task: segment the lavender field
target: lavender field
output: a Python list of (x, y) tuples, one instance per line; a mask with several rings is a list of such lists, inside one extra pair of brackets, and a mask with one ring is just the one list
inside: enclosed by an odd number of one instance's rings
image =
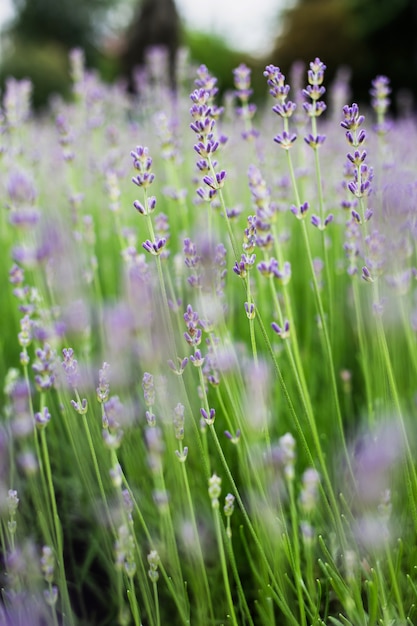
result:
[(82, 52), (71, 52), (72, 102), (54, 98), (47, 112), (35, 115), (31, 109), (31, 83), (10, 78), (2, 95), (0, 114), (1, 376), (0, 466), (1, 626), (225, 625), (244, 626), (403, 626), (417, 623), (417, 474), (416, 466), (417, 332), (417, 124), (407, 107), (391, 117), (389, 79), (378, 75), (370, 86), (369, 103), (352, 103), (346, 71), (327, 84), (325, 63), (315, 58), (308, 67), (296, 64), (288, 77), (273, 65), (265, 67), (265, 105), (253, 105), (249, 70), (243, 64), (234, 71), (235, 92), (219, 96), (215, 79), (204, 66), (193, 67), (183, 52), (178, 59), (178, 91), (171, 92), (164, 54), (155, 49), (137, 80), (140, 96), (128, 96), (122, 86), (104, 84), (84, 66)]

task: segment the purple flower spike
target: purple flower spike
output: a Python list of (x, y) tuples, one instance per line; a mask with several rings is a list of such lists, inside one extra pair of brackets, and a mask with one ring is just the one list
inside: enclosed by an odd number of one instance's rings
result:
[(289, 85), (285, 84), (285, 75), (281, 73), (280, 68), (273, 65), (267, 65), (263, 74), (267, 79), (267, 83), (270, 88), (269, 93), (280, 102), (285, 102), (286, 99), (290, 90)]
[(191, 324), (196, 327), (199, 322), (199, 316), (197, 312), (193, 310), (192, 306), (191, 305), (187, 305), (186, 311), (183, 316), (185, 321), (187, 325)]
[(64, 361), (62, 361), (62, 366), (65, 373), (67, 382), (70, 387), (76, 388), (79, 382), (79, 378), (78, 363), (74, 357), (74, 353), (72, 348), (65, 349), (65, 347), (62, 351), (64, 357)]
[(243, 91), (245, 94), (249, 91), (247, 98), (251, 95), (250, 84), (251, 70), (243, 63), (233, 70), (234, 83), (236, 88), (239, 92), (241, 99), (242, 97), (241, 95)]
[[(372, 82), (372, 88), (370, 91), (372, 98), (371, 103), (373, 108), (378, 115), (382, 118), (385, 114), (390, 104), (389, 94), (391, 93), (390, 80), (385, 76), (377, 76)], [(378, 124), (377, 131), (380, 130)]]

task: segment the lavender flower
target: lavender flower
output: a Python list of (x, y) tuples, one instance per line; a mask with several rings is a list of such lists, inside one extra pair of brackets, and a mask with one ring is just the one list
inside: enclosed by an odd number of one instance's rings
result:
[(188, 358), (186, 357), (182, 359), (179, 357), (177, 357), (178, 362), (178, 366), (176, 366), (172, 359), (168, 360), (167, 364), (173, 372), (179, 376), (181, 376), (183, 373), (187, 364), (188, 364)]
[(46, 428), (46, 427), (49, 423), (51, 416), (49, 411), (47, 407), (43, 407), (42, 411), (35, 413), (34, 417), (36, 426), (38, 430), (42, 430)]
[(133, 578), (136, 572), (136, 566), (134, 554), (135, 550), (135, 540), (127, 525), (123, 525), (119, 527), (114, 549), (115, 553), (115, 562), (117, 569), (121, 570), (131, 579)]
[(235, 445), (239, 443), (241, 435), (241, 431), (238, 428), (235, 434), (236, 435), (231, 434), (228, 430), (224, 431), (224, 434), (228, 440)]
[(52, 583), (54, 579), (55, 565), (55, 559), (54, 555), (53, 550), (50, 546), (43, 546), (42, 550), (41, 565), (42, 573), (44, 578), (47, 583)]
[(7, 193), (13, 205), (30, 205), (34, 203), (38, 195), (37, 190), (33, 181), (24, 171), (16, 170), (12, 171), (7, 181), (6, 187)]
[(146, 189), (153, 183), (155, 176), (152, 171), (152, 159), (149, 155), (149, 151), (147, 147), (141, 146), (137, 146), (136, 150), (130, 153), (133, 159), (133, 164), (135, 169), (138, 170), (138, 174), (132, 178), (132, 182), (139, 187)]
[(373, 108), (377, 115), (377, 123), (375, 127), (376, 132), (380, 135), (384, 135), (389, 129), (389, 125), (385, 120), (385, 116), (390, 104), (389, 94), (391, 93), (390, 82), (389, 78), (379, 74), (372, 82), (372, 87), (370, 91), (372, 108)]
[(98, 386), (96, 390), (97, 398), (98, 402), (104, 403), (108, 400), (110, 387), (109, 377), (108, 374), (110, 367), (108, 363), (104, 362), (102, 367), (99, 371), (99, 379)]
[(209, 483), (208, 493), (211, 500), (211, 504), (213, 509), (219, 509), (219, 499), (221, 492), (221, 485), (222, 481), (220, 477), (214, 474), (209, 478), (208, 484)]
[(147, 558), (149, 566), (148, 575), (153, 584), (156, 584), (159, 578), (159, 574), (158, 569), (160, 562), (160, 558), (158, 553), (156, 550), (152, 550), (148, 555)]
[(291, 88), (285, 82), (285, 77), (282, 73), (279, 68), (273, 65), (268, 65), (263, 74), (267, 79), (267, 83), (270, 88), (269, 93), (277, 100), (277, 104), (271, 109), (284, 120), (284, 128), (283, 132), (278, 134), (274, 137), (274, 141), (280, 145), (283, 149), (288, 150), (291, 148), (297, 137), (295, 133), (289, 133), (288, 121), (294, 112), (296, 107), (295, 103), (286, 100)]
[(38, 348), (35, 352), (36, 360), (32, 367), (36, 374), (34, 379), (37, 387), (40, 391), (45, 391), (53, 387), (56, 378), (55, 371), (55, 352), (49, 344), (45, 343), (42, 349)]
[(62, 351), (64, 358), (61, 364), (64, 371), (67, 383), (71, 388), (75, 389), (79, 385), (80, 377), (77, 359), (74, 358), (74, 352), (72, 348), (64, 348)]
[(309, 468), (303, 473), (302, 480), (302, 489), (300, 493), (299, 500), (300, 507), (304, 513), (311, 513), (317, 504), (318, 498), (318, 490), (320, 482), (320, 477), (317, 471), (313, 468)]
[(297, 219), (304, 219), (309, 208), (309, 204), (308, 202), (304, 202), (298, 209), (295, 205), (291, 205), (290, 211), (297, 217)]
[[(312, 101), (310, 102), (304, 102), (303, 107), (309, 117), (318, 117), (327, 109), (326, 104), (319, 99), (324, 95), (326, 88), (322, 85), (324, 77), (324, 71), (326, 70), (326, 66), (321, 62), (319, 58), (317, 58), (312, 62), (310, 64), (310, 68), (308, 72), (308, 86), (303, 91), (304, 96)], [(323, 143), (325, 137), (321, 136), (321, 140), (314, 141), (315, 145), (313, 146), (316, 148)]]
[(202, 336), (202, 329), (197, 327), (201, 324), (198, 313), (194, 311), (191, 305), (188, 305), (185, 313), (184, 314), (184, 320), (186, 324), (188, 330), (184, 333), (184, 337), (188, 344), (194, 347), (194, 348), (201, 344)]
[(264, 276), (270, 278), (276, 278), (280, 284), (285, 285), (290, 281), (291, 275), (291, 265), (288, 261), (284, 263), (282, 269), (280, 269), (278, 261), (273, 257), (268, 260), (263, 261), (257, 265), (258, 271)]
[(142, 379), (142, 388), (143, 390), (145, 403), (147, 407), (152, 407), (155, 403), (155, 391), (154, 378), (149, 372), (145, 372)]
[(201, 408), (200, 411), (202, 417), (207, 425), (211, 425), (214, 424), (215, 418), (216, 413), (214, 408), (209, 408), (209, 413), (203, 408)]
[(235, 496), (229, 492), (225, 498), (225, 502), (224, 511), (226, 517), (230, 517), (233, 514), (234, 510)]
[(17, 80), (9, 76), (6, 81), (5, 86), (5, 91), (3, 99), (3, 107), (7, 128), (12, 129), (17, 128), (27, 120), (30, 114), (31, 102), (31, 98), (33, 87), (31, 81), (27, 79)]
[(155, 256), (158, 256), (162, 254), (165, 248), (168, 240), (164, 237), (158, 238), (151, 242), (148, 238), (142, 245), (142, 246), (146, 251)]
[(243, 139), (248, 140), (253, 139), (259, 136), (259, 132), (254, 129), (251, 122), (256, 112), (257, 108), (255, 104), (249, 103), (249, 99), (253, 92), (253, 91), (250, 87), (251, 70), (243, 63), (233, 70), (234, 84), (236, 88), (235, 95), (240, 102), (240, 106), (237, 107), (236, 112), (238, 116), (244, 121), (245, 129), (242, 133)]
[(275, 333), (283, 339), (287, 339), (290, 335), (290, 325), (288, 320), (285, 320), (285, 321), (282, 327), (277, 324), (277, 323), (272, 321), (271, 326)]
[(225, 171), (216, 172), (214, 167), (218, 164), (211, 157), (225, 141), (226, 137), (215, 138), (214, 131), (216, 121), (223, 111), (214, 104), (213, 99), (217, 91), (216, 80), (211, 77), (205, 66), (200, 66), (198, 73), (199, 77), (196, 82), (198, 88), (191, 93), (190, 97), (193, 103), (190, 111), (193, 121), (189, 126), (197, 134), (197, 143), (193, 146), (200, 158), (197, 162), (198, 169), (204, 173), (203, 181), (208, 188), (197, 188), (197, 196), (204, 201), (212, 201), (223, 186), (226, 175)]
[(184, 406), (180, 403), (178, 403), (174, 410), (174, 415), (173, 422), (175, 435), (176, 439), (181, 440), (184, 438)]
[(256, 254), (242, 254), (240, 262), (236, 261), (234, 265), (233, 270), (236, 274), (242, 278), (246, 278), (248, 271), (254, 266), (256, 259)]

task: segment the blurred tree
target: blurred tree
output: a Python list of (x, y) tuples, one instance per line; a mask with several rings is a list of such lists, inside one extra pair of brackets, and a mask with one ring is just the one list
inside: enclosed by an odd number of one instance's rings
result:
[(328, 66), (327, 81), (331, 80), (340, 66), (349, 66), (352, 71), (352, 89), (355, 100), (369, 101), (368, 93), (371, 81), (377, 74), (386, 74), (390, 79), (394, 90), (407, 87), (417, 97), (417, 4), (415, 0), (298, 0), (295, 6), (285, 12), (282, 17), (283, 26), (281, 35), (277, 39), (274, 51), (268, 58), (285, 72), (289, 70), (294, 61), (301, 60), (307, 63), (318, 55)]
[(226, 92), (235, 90), (234, 83), (233, 70), (243, 63), (247, 65), (252, 71), (251, 80), (251, 87), (253, 91), (252, 101), (259, 102), (264, 101), (267, 91), (265, 79), (263, 73), (266, 63), (264, 59), (256, 58), (244, 52), (231, 49), (221, 36), (201, 31), (186, 31), (184, 35), (184, 45), (189, 51), (191, 61), (197, 65), (204, 64), (208, 67), (210, 73), (218, 79), (219, 95), (220, 99)]
[(28, 42), (42, 44), (46, 42), (55, 42), (68, 50), (74, 47), (82, 47), (88, 59), (94, 55), (98, 43), (98, 39), (101, 34), (101, 26), (105, 20), (106, 12), (115, 4), (115, 0), (58, 0), (12, 0), (15, 7), (16, 18), (11, 30), (11, 35), (15, 38)]
[(33, 99), (36, 108), (46, 104), (51, 93), (57, 92), (65, 96), (69, 94), (68, 53), (73, 47), (79, 47), (84, 50), (88, 66), (97, 66), (103, 63), (104, 56), (100, 44), (108, 24), (107, 17), (116, 6), (129, 3), (129, 0), (12, 0), (15, 8), (15, 17), (6, 33), (4, 51), (0, 73), (0, 82), (4, 83), (5, 77), (12, 75), (17, 78), (29, 77), (34, 84)]
[(135, 16), (132, 21), (127, 34), (125, 48), (121, 57), (122, 71), (127, 76), (129, 90), (134, 92), (135, 88), (133, 74), (135, 69), (145, 64), (147, 51), (151, 48), (157, 46), (165, 48), (168, 54), (171, 80), (173, 87), (175, 83), (175, 62), (177, 50), (180, 42), (180, 20), (174, 0), (143, 0), (139, 5)]

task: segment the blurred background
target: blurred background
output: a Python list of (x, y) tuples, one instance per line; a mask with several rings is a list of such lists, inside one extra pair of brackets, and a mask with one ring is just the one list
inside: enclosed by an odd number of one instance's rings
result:
[(262, 74), (265, 64), (277, 64), (287, 75), (295, 61), (309, 62), (318, 56), (327, 64), (326, 84), (330, 84), (342, 67), (351, 73), (351, 101), (368, 102), (371, 79), (380, 74), (386, 74), (392, 82), (394, 111), (400, 106), (413, 106), (417, 95), (417, 0), (255, 0), (157, 0), (25, 0), (0, 0), (0, 89), (8, 76), (31, 78), (34, 85), (34, 104), (39, 109), (46, 105), (53, 92), (69, 97), (68, 51), (79, 46), (85, 51), (88, 66), (97, 70), (105, 81), (121, 81), (130, 91), (134, 91), (133, 68), (143, 65), (147, 47), (159, 44), (167, 47), (171, 56), (171, 84), (175, 85), (175, 54), (180, 47), (187, 47), (193, 62), (205, 64), (218, 79), (221, 90), (232, 89), (232, 70), (243, 61), (253, 69), (254, 99), (261, 100), (266, 94), (266, 84)]

